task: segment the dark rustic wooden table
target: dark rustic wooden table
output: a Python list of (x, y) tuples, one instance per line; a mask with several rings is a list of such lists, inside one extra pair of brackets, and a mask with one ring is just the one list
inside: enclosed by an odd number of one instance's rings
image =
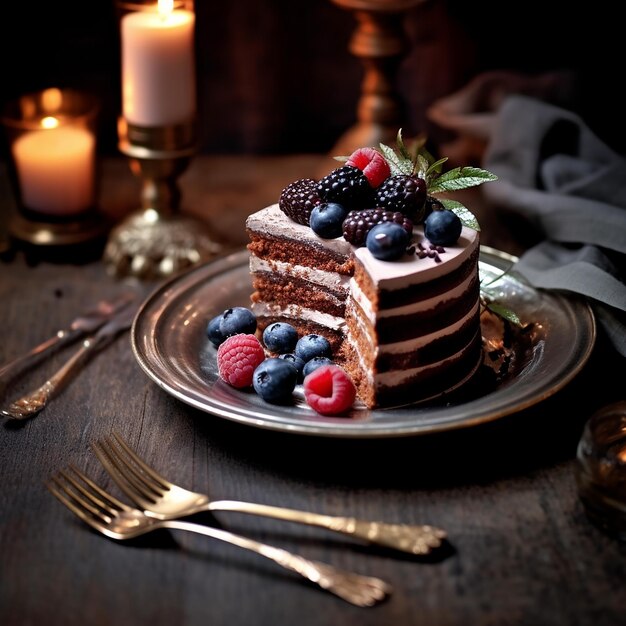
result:
[[(394, 440), (334, 440), (275, 433), (240, 425), (192, 409), (161, 390), (138, 368), (126, 334), (88, 363), (66, 390), (39, 416), (23, 423), (4, 421), (0, 429), (0, 622), (3, 626), (145, 624), (224, 625), (228, 624), (491, 625), (623, 625), (626, 612), (626, 547), (589, 523), (578, 498), (574, 476), (576, 445), (584, 423), (595, 409), (623, 394), (623, 364), (600, 339), (590, 361), (573, 383), (538, 406), (492, 423), (450, 433)], [(90, 449), (90, 442), (117, 429), (153, 466), (180, 484), (222, 498), (250, 500), (335, 514), (410, 523), (430, 522), (448, 530), (451, 544), (432, 559), (410, 558), (357, 545), (321, 530), (227, 513), (202, 519), (320, 560), (388, 580), (395, 587), (393, 596), (377, 608), (355, 608), (252, 554), (201, 536), (175, 532), (149, 536), (129, 544), (116, 543), (91, 531), (47, 493), (45, 483), (56, 470), (72, 463), (115, 490)], [(98, 261), (33, 262), (20, 253), (0, 264), (0, 363), (49, 336), (89, 304), (122, 289)], [(197, 157), (181, 182), (188, 209), (205, 217), (215, 231), (239, 247), (245, 243), (244, 216), (276, 199), (284, 183), (320, 170), (320, 156), (291, 158)], [(122, 158), (103, 162), (102, 207), (117, 219), (132, 207), (139, 189)], [(483, 242), (516, 254), (528, 243), (520, 230), (474, 197), (483, 228)], [(40, 381), (68, 356), (67, 349), (11, 384), (1, 397), (4, 404)]]

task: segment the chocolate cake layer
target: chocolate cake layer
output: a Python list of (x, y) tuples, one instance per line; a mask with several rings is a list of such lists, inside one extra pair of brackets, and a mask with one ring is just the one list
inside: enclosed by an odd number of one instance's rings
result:
[(253, 301), (261, 301), (272, 302), (279, 305), (286, 306), (290, 304), (298, 304), (337, 317), (345, 317), (346, 293), (332, 292), (317, 284), (283, 274), (271, 274), (267, 272), (261, 272), (253, 274), (253, 287), (257, 290)]

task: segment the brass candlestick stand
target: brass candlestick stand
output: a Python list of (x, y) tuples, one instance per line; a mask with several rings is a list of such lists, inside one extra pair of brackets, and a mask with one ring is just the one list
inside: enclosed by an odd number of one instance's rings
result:
[(330, 0), (341, 8), (353, 11), (358, 24), (349, 45), (350, 52), (361, 60), (365, 72), (361, 88), (361, 94), (357, 108), (357, 123), (343, 134), (333, 149), (333, 155), (349, 155), (356, 148), (367, 146), (376, 146), (381, 142), (388, 143), (394, 141), (403, 119), (401, 100), (394, 85), (397, 68), (408, 49), (408, 44), (404, 28), (404, 19), (406, 12), (426, 0)]
[(142, 127), (129, 124), (121, 117), (118, 126), (119, 150), (130, 158), (130, 166), (134, 174), (142, 178), (141, 209), (127, 218), (111, 232), (104, 254), (104, 259), (111, 273), (118, 276), (134, 276), (146, 279), (165, 277), (210, 258), (219, 253), (223, 247), (212, 239), (205, 224), (199, 220), (179, 213), (181, 195), (177, 180), (187, 167), (191, 157), (195, 152), (194, 121), (168, 127)]

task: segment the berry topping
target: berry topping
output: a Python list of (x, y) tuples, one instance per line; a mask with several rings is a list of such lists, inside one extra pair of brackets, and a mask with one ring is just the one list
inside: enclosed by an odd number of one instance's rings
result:
[(390, 168), (388, 163), (383, 156), (383, 155), (373, 148), (366, 147), (355, 150), (347, 160), (346, 165), (352, 166), (356, 167), (362, 171), (368, 180), (372, 188), (376, 188), (386, 179), (390, 176)]
[(302, 382), (303, 378), (303, 371), (305, 363), (302, 359), (298, 357), (293, 353), (287, 353), (285, 354), (281, 354), (278, 358), (286, 361), (292, 364), (296, 368), (298, 375), (297, 382)]
[(298, 339), (298, 335), (296, 329), (288, 323), (282, 322), (275, 322), (266, 327), (263, 333), (263, 341), (267, 349), (272, 352), (280, 354), (291, 352), (294, 349)]
[(291, 183), (285, 187), (281, 193), (279, 201), (279, 207), (289, 218), (298, 223), (304, 225), (309, 225), (310, 214), (314, 207), (320, 200), (317, 190), (317, 183), (312, 179), (301, 179)]
[(295, 354), (304, 361), (307, 362), (315, 357), (321, 356), (330, 358), (332, 354), (330, 343), (325, 337), (315, 334), (309, 334), (300, 338), (297, 343), (295, 349)]
[(225, 337), (220, 330), (219, 327), (223, 314), (220, 314), (211, 319), (207, 324), (206, 333), (209, 340), (217, 349), (225, 339)]
[(424, 220), (434, 211), (446, 210), (445, 209), (444, 205), (436, 198), (432, 196), (427, 196), (424, 206)]
[(391, 177), (384, 181), (380, 187), (376, 190), (375, 205), (391, 211), (399, 211), (411, 218), (416, 222), (420, 222), (423, 218), (423, 212), (427, 191), (426, 182), (417, 176), (413, 175), (397, 175)]
[(332, 171), (318, 182), (317, 187), (318, 194), (323, 201), (328, 202), (333, 202), (341, 204), (348, 209), (364, 208), (371, 205), (373, 191), (366, 177), (360, 169), (347, 165)]
[(297, 379), (297, 368), (286, 360), (277, 358), (270, 358), (264, 360), (254, 371), (252, 378), (252, 383), (255, 390), (264, 401), (278, 404), (287, 402), (290, 398), (295, 387)]
[(340, 237), (342, 233), (342, 224), (348, 212), (341, 204), (330, 202), (328, 203), (322, 203), (313, 208), (310, 219), (310, 227), (318, 236), (326, 239), (330, 239)]
[(302, 374), (305, 378), (314, 371), (318, 368), (327, 365), (331, 365), (334, 363), (330, 358), (321, 356), (317, 356), (307, 361), (303, 368)]
[(323, 415), (339, 415), (346, 412), (352, 405), (356, 396), (356, 389), (351, 379), (343, 369), (335, 365), (326, 365), (318, 368), (304, 379), (304, 392), (307, 403), (317, 412)]
[(224, 338), (237, 334), (254, 334), (257, 327), (257, 321), (255, 315), (248, 309), (244, 307), (234, 307), (225, 310), (222, 314), (219, 324), (219, 330), (222, 334)]
[(368, 209), (360, 211), (351, 211), (347, 216), (343, 223), (343, 235), (346, 240), (353, 245), (359, 247), (365, 245), (366, 237), (369, 232), (375, 225), (387, 222), (394, 222), (399, 224), (410, 234), (412, 233), (413, 223), (410, 219), (400, 212), (387, 211), (383, 209), (378, 208), (376, 209)]
[(462, 230), (462, 224), (460, 218), (452, 211), (446, 209), (441, 211), (435, 211), (429, 215), (424, 224), (424, 233), (428, 240), (433, 244), (439, 246), (454, 245), (458, 240)]
[(366, 245), (368, 249), (375, 258), (386, 261), (391, 261), (399, 259), (405, 252), (410, 240), (410, 236), (402, 226), (393, 222), (389, 222), (377, 225), (372, 228), (366, 238)]
[(252, 383), (253, 374), (258, 365), (265, 360), (265, 354), (263, 348), (257, 338), (251, 334), (237, 334), (226, 339), (218, 348), (217, 359), (218, 370), (220, 378), (232, 386), (238, 388), (249, 387)]

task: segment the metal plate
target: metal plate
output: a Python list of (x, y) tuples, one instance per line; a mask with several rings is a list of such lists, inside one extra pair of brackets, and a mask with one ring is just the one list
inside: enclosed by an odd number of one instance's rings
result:
[(198, 267), (173, 279), (158, 289), (144, 302), (135, 319), (131, 333), (133, 351), (138, 362), (148, 376), (172, 396), (204, 412), (255, 427), (298, 434), (333, 437), (360, 438), (411, 436), (471, 426), (509, 415), (542, 401), (566, 385), (582, 368), (590, 356), (595, 339), (595, 321), (589, 306), (582, 300), (556, 293), (536, 290), (508, 271), (515, 258), (493, 249), (482, 247), (480, 259), (480, 279), (498, 287), (500, 299), (526, 323), (534, 322), (523, 358), (519, 358), (513, 371), (488, 392), (456, 404), (414, 405), (400, 408), (368, 410), (358, 404), (346, 418), (323, 418), (307, 406), (300, 389), (296, 388), (293, 405), (281, 406), (265, 403), (255, 392), (234, 389), (219, 379), (216, 362), (216, 351), (207, 340), (205, 332), (207, 322), (226, 308), (249, 305), (249, 296), (252, 290), (246, 249)]

